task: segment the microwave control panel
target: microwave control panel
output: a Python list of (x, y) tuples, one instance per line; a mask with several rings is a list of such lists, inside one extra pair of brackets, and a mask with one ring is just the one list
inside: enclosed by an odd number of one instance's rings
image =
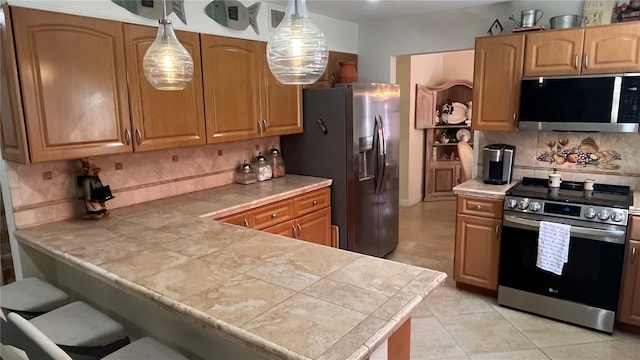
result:
[(618, 122), (623, 123), (640, 123), (640, 77), (634, 76), (632, 77), (623, 77), (619, 107)]

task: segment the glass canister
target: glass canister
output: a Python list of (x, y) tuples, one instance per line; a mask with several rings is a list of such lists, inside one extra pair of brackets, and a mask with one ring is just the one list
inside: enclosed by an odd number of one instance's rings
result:
[(245, 159), (244, 163), (239, 166), (236, 170), (234, 174), (234, 182), (241, 184), (251, 184), (257, 182), (257, 177), (255, 172), (251, 165), (250, 166)]
[(285, 176), (285, 165), (284, 160), (279, 150), (275, 146), (270, 149), (268, 153), (267, 162), (272, 168), (272, 178), (276, 178)]
[(271, 179), (273, 174), (271, 166), (267, 163), (267, 159), (260, 152), (255, 159), (253, 164), (256, 173), (257, 181), (265, 181)]

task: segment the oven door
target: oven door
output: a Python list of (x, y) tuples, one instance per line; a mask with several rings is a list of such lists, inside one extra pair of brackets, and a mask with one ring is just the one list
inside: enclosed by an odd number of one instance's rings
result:
[[(621, 282), (626, 228), (622, 226), (599, 224), (535, 215), (526, 215), (532, 218), (524, 218), (518, 215), (505, 212), (501, 245), (499, 285), (541, 295), (569, 301), (615, 312), (617, 308)], [(541, 269), (536, 266), (537, 254), (537, 244), (539, 225), (541, 220), (568, 224), (572, 225), (570, 238), (569, 259), (563, 269), (561, 276)]]

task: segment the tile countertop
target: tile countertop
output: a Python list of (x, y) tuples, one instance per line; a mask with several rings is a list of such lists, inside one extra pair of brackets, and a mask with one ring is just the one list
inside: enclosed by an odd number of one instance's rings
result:
[(453, 188), (454, 194), (459, 195), (473, 196), (497, 199), (504, 199), (506, 192), (512, 187), (516, 185), (519, 181), (512, 181), (511, 183), (504, 185), (499, 185), (485, 184), (481, 177), (476, 177), (461, 184)]
[(198, 215), (217, 216), (330, 185), (331, 180), (287, 175), (283, 178), (255, 185), (231, 185), (113, 210), (109, 217), (95, 222), (69, 220), (16, 231), (18, 241), (122, 290), (164, 305), (215, 329), (271, 357), (293, 359), (364, 359), (410, 317), (410, 311), (447, 278), (444, 273), (287, 238), (202, 218)]

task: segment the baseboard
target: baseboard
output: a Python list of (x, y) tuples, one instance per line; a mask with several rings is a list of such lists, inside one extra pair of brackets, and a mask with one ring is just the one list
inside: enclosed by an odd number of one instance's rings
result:
[(418, 203), (422, 200), (419, 199), (415, 200), (401, 199), (399, 201), (399, 205), (403, 207), (409, 207)]

